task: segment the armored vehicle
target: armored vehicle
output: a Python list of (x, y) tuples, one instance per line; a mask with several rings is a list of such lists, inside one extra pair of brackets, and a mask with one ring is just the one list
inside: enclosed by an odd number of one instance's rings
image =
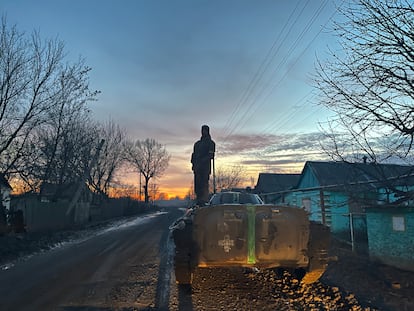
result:
[(307, 284), (317, 281), (327, 267), (330, 236), (329, 228), (321, 224), (309, 221), (308, 215), (306, 211), (298, 207), (271, 205), (264, 204), (256, 194), (232, 192), (214, 194), (208, 205), (195, 207), (188, 209), (184, 216), (176, 221), (172, 228), (172, 234), (175, 244), (175, 260), (174, 265), (177, 284), (191, 284), (193, 274), (196, 267), (230, 267), (234, 266), (264, 269), (271, 268), (278, 268), (293, 269), (303, 276), (301, 282)]

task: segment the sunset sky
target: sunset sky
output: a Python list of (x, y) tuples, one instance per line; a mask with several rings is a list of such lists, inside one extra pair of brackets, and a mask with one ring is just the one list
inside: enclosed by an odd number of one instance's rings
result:
[(68, 60), (76, 60), (80, 55), (86, 59), (86, 64), (92, 68), (90, 79), (91, 88), (102, 92), (91, 106), (95, 118), (102, 121), (113, 120), (126, 130), (130, 139), (153, 138), (166, 146), (171, 155), (170, 165), (164, 176), (156, 181), (161, 191), (173, 195), (185, 195), (191, 187), (193, 176), (189, 162), (194, 142), (200, 138), (201, 125), (208, 124), (217, 149), (216, 166), (241, 165), (245, 170), (249, 185), (255, 184), (259, 172), (300, 172), (305, 161), (324, 158), (319, 146), (320, 134), (319, 123), (325, 123), (329, 113), (319, 106), (312, 78), (317, 58), (323, 61), (328, 57), (328, 48), (335, 49), (337, 39), (332, 32), (333, 20), (340, 18), (337, 7), (346, 1), (298, 0), (285, 1), (273, 0), (111, 0), (0, 0), (0, 10), (10, 24), (15, 24), (20, 31), (31, 32), (37, 29), (43, 38), (58, 38), (64, 42)]

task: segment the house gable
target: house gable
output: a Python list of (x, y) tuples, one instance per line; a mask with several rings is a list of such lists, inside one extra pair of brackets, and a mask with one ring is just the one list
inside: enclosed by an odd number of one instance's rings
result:
[(311, 165), (308, 164), (311, 162), (306, 162), (297, 186), (298, 189), (304, 188), (308, 188), (319, 187), (320, 185), (316, 173), (313, 169)]

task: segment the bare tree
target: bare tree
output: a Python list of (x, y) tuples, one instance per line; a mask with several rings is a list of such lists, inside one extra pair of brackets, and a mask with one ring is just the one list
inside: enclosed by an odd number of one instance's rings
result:
[(244, 172), (244, 170), (242, 166), (236, 165), (237, 166), (222, 167), (218, 167), (215, 174), (216, 182), (216, 186), (218, 191), (240, 187), (242, 183), (245, 179)]
[(61, 71), (58, 83), (54, 86), (57, 87), (56, 94), (55, 104), (47, 113), (47, 119), (41, 129), (45, 142), (49, 148), (44, 148), (45, 164), (42, 180), (46, 181), (49, 179), (52, 167), (55, 165), (55, 160), (59, 153), (59, 149), (62, 150), (62, 142), (70, 136), (70, 131), (77, 127), (77, 133), (81, 133), (83, 129), (86, 131), (83, 136), (89, 136), (90, 129), (85, 126), (90, 123), (90, 113), (87, 107), (88, 101), (93, 100), (95, 94), (89, 93), (87, 78), (85, 75), (90, 69), (85, 66), (82, 61), (71, 66), (67, 66)]
[[(29, 37), (18, 31), (16, 27), (8, 27), (6, 20), (3, 17), (0, 28), (0, 170), (7, 173), (19, 173), (28, 180), (33, 171), (28, 173), (26, 170), (29, 159), (42, 162), (38, 142), (35, 138), (35, 131), (45, 129), (48, 125), (54, 136), (53, 140), (56, 147), (63, 134), (63, 122), (69, 118), (72, 112), (82, 108), (87, 101), (94, 99), (97, 93), (88, 91), (88, 73), (90, 69), (85, 66), (82, 60), (72, 65), (64, 65), (64, 44), (57, 39), (41, 41), (39, 33), (35, 32)], [(43, 164), (46, 169), (42, 171), (46, 180), (55, 157), (51, 155)]]
[(105, 140), (103, 147), (97, 162), (97, 165), (92, 168), (89, 180), (89, 184), (94, 191), (107, 197), (109, 194), (109, 189), (114, 179), (116, 171), (121, 166), (123, 159), (123, 151), (122, 147), (125, 139), (125, 131), (122, 129), (112, 121), (108, 121), (106, 124), (99, 127), (98, 133), (101, 138)]
[[(333, 60), (326, 63), (319, 62), (316, 77), (317, 86), (322, 93), (322, 104), (336, 113), (336, 118), (331, 119), (330, 128), (326, 129), (332, 139), (332, 145), (327, 148), (332, 156), (342, 159), (351, 153), (360, 157), (368, 156), (374, 163), (397, 157), (408, 161), (413, 146), (414, 130), (414, 7), (413, 1), (399, 0), (392, 1), (372, 0), (360, 0), (341, 10), (345, 17), (345, 21), (335, 24), (342, 49), (332, 53)], [(337, 135), (338, 129), (342, 129), (341, 135)]]
[(149, 203), (149, 181), (153, 178), (161, 177), (167, 168), (170, 158), (169, 154), (164, 146), (153, 139), (148, 138), (144, 141), (138, 140), (134, 142), (127, 141), (125, 145), (125, 158), (144, 178), (144, 194), (145, 202)]
[(46, 46), (42, 45), (37, 34), (34, 34), (30, 40), (25, 39), (23, 34), (19, 33), (15, 27), (9, 29), (3, 17), (0, 32), (0, 109), (0, 151), (2, 170), (6, 172), (12, 167), (19, 157), (22, 149), (30, 133), (39, 123), (43, 122), (42, 113), (50, 107), (48, 99), (51, 95), (48, 91), (47, 86), (53, 79), (53, 73), (57, 70), (59, 62), (62, 58), (63, 46), (56, 42), (51, 42)]
[(41, 183), (50, 183), (58, 186), (65, 187), (65, 185), (73, 183), (78, 184), (81, 180), (85, 180), (89, 175), (85, 176), (85, 172), (89, 172), (91, 159), (101, 138), (98, 131), (98, 126), (90, 118), (89, 114), (73, 114), (70, 121), (66, 123), (59, 132), (53, 130), (49, 127), (43, 127), (35, 132), (31, 146), (35, 145), (34, 152), (26, 158), (26, 168), (20, 172), (20, 176), (30, 183), (33, 190), (39, 190)]

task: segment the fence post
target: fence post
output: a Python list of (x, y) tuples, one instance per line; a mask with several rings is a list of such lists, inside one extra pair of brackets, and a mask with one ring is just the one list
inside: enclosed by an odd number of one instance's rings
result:
[(356, 251), (355, 250), (354, 234), (353, 217), (352, 213), (349, 213), (350, 223), (350, 232), (351, 240), (352, 252)]
[(326, 221), (325, 208), (324, 195), (323, 190), (320, 190), (320, 202), (322, 222), (322, 224), (326, 225)]

